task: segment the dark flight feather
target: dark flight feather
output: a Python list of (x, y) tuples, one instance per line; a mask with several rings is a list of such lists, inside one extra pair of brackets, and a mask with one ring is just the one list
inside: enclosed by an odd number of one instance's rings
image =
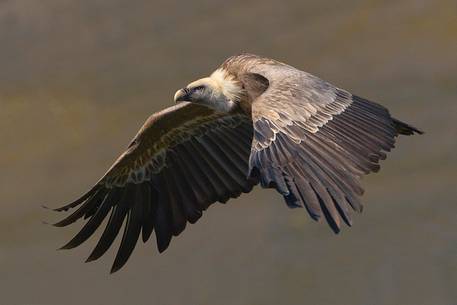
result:
[[(119, 248), (111, 272), (119, 270), (128, 260), (141, 233), (144, 243), (148, 240), (151, 234), (155, 231), (158, 250), (162, 252), (169, 246), (172, 236), (177, 236), (185, 229), (187, 222), (194, 223), (200, 218), (209, 205), (217, 201), (224, 202), (231, 198), (250, 191), (256, 182), (247, 180), (250, 145), (252, 138), (252, 126), (250, 118), (240, 113), (221, 114), (193, 104), (184, 103), (170, 110), (151, 117), (129, 147), (96, 186), (79, 199), (57, 210), (61, 211), (77, 207), (77, 211), (54, 225), (66, 226), (83, 217), (87, 217), (88, 221), (77, 235), (61, 249), (74, 248), (88, 239), (97, 229), (109, 213), (109, 220), (97, 244), (88, 258), (88, 262), (98, 259), (111, 247), (123, 224), (124, 230)], [(169, 123), (170, 118), (187, 127), (181, 128)], [(154, 134), (158, 128), (160, 133)]]

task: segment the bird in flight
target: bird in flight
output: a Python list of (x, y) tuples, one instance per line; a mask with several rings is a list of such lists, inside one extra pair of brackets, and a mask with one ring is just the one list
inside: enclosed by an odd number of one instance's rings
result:
[(122, 238), (111, 272), (119, 270), (129, 258), (140, 236), (145, 243), (154, 231), (159, 252), (163, 252), (169, 246), (172, 236), (177, 236), (185, 229), (187, 222), (195, 223), (209, 206), (216, 202), (224, 203), (252, 190), (258, 184), (264, 188), (275, 188), (290, 208), (302, 207), (316, 222), (324, 219), (335, 233), (339, 232), (343, 222), (351, 226), (351, 209), (362, 212), (360, 197), (364, 192), (360, 182), (361, 176), (380, 169), (379, 163), (393, 147), (397, 136), (423, 132), (392, 117), (385, 107), (352, 94), (312, 75), (280, 62), (250, 54), (241, 54), (229, 58), (209, 76), (193, 82), (176, 92), (174, 99), (177, 104), (150, 116), (128, 147), (99, 181), (90, 190), (75, 201), (55, 210), (64, 212), (72, 208), (76, 211), (54, 225), (60, 227), (69, 225), (81, 218), (87, 219), (81, 230), (62, 249), (71, 249), (83, 243), (98, 229), (104, 219), (109, 217), (101, 237), (87, 260), (92, 261), (101, 257), (110, 247), (123, 226)]

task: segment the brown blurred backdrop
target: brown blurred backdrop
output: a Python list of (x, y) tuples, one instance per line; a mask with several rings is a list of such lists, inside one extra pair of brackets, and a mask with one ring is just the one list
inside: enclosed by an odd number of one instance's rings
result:
[[(231, 304), (336, 304), (367, 305), (380, 304), (457, 305), (457, 123), (457, 4), (455, 0), (347, 1), (173, 1), (138, 1), (2, 0), (0, 4), (0, 305), (126, 304)], [(386, 105), (396, 117), (426, 130), (425, 136), (401, 138), (380, 173), (366, 177), (365, 212), (355, 216), (355, 225), (335, 237), (325, 225), (312, 222), (303, 210), (288, 210), (280, 196), (271, 191), (257, 190), (225, 205), (213, 205), (197, 224), (189, 226), (163, 255), (157, 255), (153, 238), (147, 245), (139, 244), (126, 268), (109, 276), (114, 251), (95, 263), (83, 264), (95, 240), (71, 252), (54, 251), (78, 231), (81, 222), (67, 229), (57, 229), (41, 223), (54, 221), (62, 216), (40, 208), (41, 204), (56, 206), (75, 198), (99, 178), (123, 149), (150, 113), (171, 105), (173, 92), (192, 80), (207, 75), (227, 57), (243, 51), (273, 57), (319, 76), (341, 87)]]

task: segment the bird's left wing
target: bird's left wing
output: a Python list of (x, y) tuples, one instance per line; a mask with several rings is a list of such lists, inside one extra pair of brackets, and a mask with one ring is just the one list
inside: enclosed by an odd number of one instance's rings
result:
[(87, 260), (91, 261), (97, 259), (104, 254), (111, 245), (125, 222), (122, 240), (112, 268), (112, 273), (124, 265), (134, 248), (140, 233), (145, 243), (154, 230), (159, 251), (164, 251), (168, 246), (172, 237), (181, 233), (188, 222), (193, 223), (197, 221), (209, 205), (217, 201), (224, 202), (252, 189), (255, 182), (247, 180), (248, 166), (252, 137), (252, 120), (242, 113), (217, 113), (205, 107), (187, 103), (182, 103), (151, 116), (125, 151), (96, 185), (88, 192), (76, 201), (56, 210), (61, 211), (78, 207), (73, 213), (54, 225), (66, 226), (81, 218), (88, 219), (78, 234), (62, 248), (66, 249), (73, 248), (81, 244), (92, 235), (109, 214), (109, 219), (97, 245)]
[(340, 218), (351, 226), (350, 208), (361, 212), (362, 207), (359, 198), (363, 191), (360, 181), (360, 176), (379, 170), (379, 160), (384, 159), (387, 151), (394, 147), (395, 137), (399, 134), (412, 134), (420, 131), (391, 117), (387, 109), (380, 105), (355, 96), (316, 77), (285, 64), (251, 55), (241, 56), (227, 61), (234, 66), (238, 62), (244, 63), (244, 72), (238, 76), (249, 96), (254, 97), (252, 105), (252, 115), (254, 130), (253, 146), (250, 161), (250, 176), (259, 178), (262, 187), (274, 187), (282, 194), (290, 207), (305, 207), (313, 219), (317, 220), (324, 217), (335, 232), (340, 230)]

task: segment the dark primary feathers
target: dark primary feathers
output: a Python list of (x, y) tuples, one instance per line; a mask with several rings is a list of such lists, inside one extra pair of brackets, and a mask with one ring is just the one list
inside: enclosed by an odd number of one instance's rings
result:
[(68, 249), (78, 246), (90, 237), (108, 216), (108, 222), (88, 261), (98, 259), (108, 250), (124, 225), (122, 240), (111, 271), (116, 271), (125, 264), (141, 235), (145, 243), (154, 231), (158, 249), (161, 253), (167, 248), (172, 237), (181, 233), (188, 222), (195, 223), (211, 203), (227, 201), (251, 190), (257, 182), (266, 188), (275, 188), (284, 198), (289, 207), (304, 207), (313, 220), (325, 219), (335, 233), (340, 231), (342, 221), (351, 226), (351, 209), (361, 212), (362, 208), (360, 197), (363, 193), (360, 176), (379, 170), (379, 163), (394, 146), (398, 134), (411, 135), (422, 131), (391, 117), (387, 108), (351, 94), (309, 74), (277, 61), (247, 54), (229, 58), (220, 68), (220, 75), (226, 75), (231, 89), (240, 85), (240, 107), (227, 113), (218, 112), (193, 103), (183, 103), (153, 115), (141, 129), (128, 148), (94, 187), (79, 199), (57, 210), (77, 209), (55, 226), (66, 226), (81, 218), (87, 219), (80, 232), (62, 248)]
[(59, 226), (66, 226), (81, 218), (89, 218), (79, 233), (62, 248), (67, 249), (74, 248), (88, 239), (109, 214), (109, 220), (98, 243), (88, 259), (90, 261), (97, 259), (105, 253), (114, 241), (124, 223), (124, 229), (120, 246), (111, 271), (116, 271), (124, 265), (132, 252), (141, 233), (144, 243), (155, 232), (158, 250), (162, 252), (168, 247), (172, 236), (176, 236), (184, 230), (187, 222), (194, 223), (200, 218), (209, 205), (217, 201), (225, 203), (231, 198), (236, 198), (243, 192), (249, 192), (255, 183), (246, 179), (252, 134), (252, 124), (250, 118), (241, 113), (221, 114), (204, 107), (188, 103), (183, 103), (155, 115), (150, 118), (130, 146), (95, 187), (77, 201), (57, 210), (60, 211), (79, 206), (77, 210), (63, 220), (54, 225)]

